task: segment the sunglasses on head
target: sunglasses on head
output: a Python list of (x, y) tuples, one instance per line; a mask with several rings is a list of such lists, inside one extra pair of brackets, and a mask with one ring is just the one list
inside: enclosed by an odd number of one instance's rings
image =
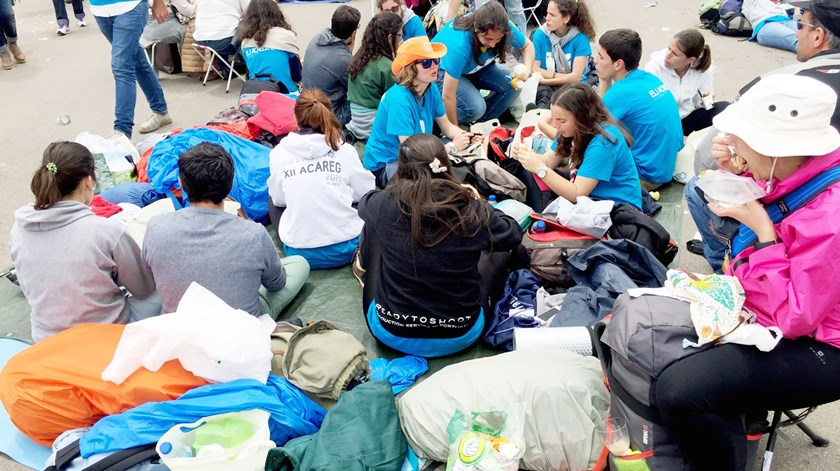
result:
[(418, 61), (424, 69), (428, 69), (431, 68), (432, 64), (437, 65), (439, 65), (440, 61), (440, 57), (435, 59), (426, 59), (419, 61)]

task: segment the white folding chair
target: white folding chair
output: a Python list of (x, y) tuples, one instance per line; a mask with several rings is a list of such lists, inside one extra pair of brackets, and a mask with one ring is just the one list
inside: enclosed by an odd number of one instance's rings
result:
[(160, 42), (154, 42), (149, 48), (143, 49), (146, 56), (147, 60), (151, 66), (156, 76), (159, 76), (159, 72), (155, 66), (155, 51), (157, 46)]
[[(226, 88), (226, 93), (229, 93), (230, 85), (232, 78), (234, 74), (245, 83), (246, 79), (234, 69), (235, 60), (235, 56), (231, 59), (230, 63), (211, 47), (201, 45), (197, 43), (193, 43), (192, 46), (197, 53), (204, 60), (207, 65), (207, 69), (203, 81), (203, 86), (206, 86), (210, 71), (213, 71), (221, 77), (225, 76), (216, 68), (214, 59), (218, 59), (222, 63), (228, 68), (228, 72)], [(208, 59), (206, 51), (211, 53)]]
[(526, 13), (526, 25), (531, 17), (533, 18), (539, 28), (542, 24), (536, 14), (536, 10), (541, 6), (542, 0), (537, 0), (535, 4), (531, 7), (527, 7), (523, 9)]

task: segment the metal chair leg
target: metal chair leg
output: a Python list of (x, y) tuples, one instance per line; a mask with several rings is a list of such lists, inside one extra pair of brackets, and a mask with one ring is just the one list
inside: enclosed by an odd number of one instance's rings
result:
[[(796, 422), (796, 426), (807, 436), (811, 439), (813, 445), (819, 447), (826, 447), (830, 444), (829, 440), (819, 435), (807, 426), (804, 421)], [(788, 410), (784, 410), (783, 412), (789, 419), (793, 420), (797, 417), (792, 411)]]

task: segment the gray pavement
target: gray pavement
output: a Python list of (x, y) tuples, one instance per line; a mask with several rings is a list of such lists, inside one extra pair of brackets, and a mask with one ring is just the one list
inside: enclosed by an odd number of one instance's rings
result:
[[(53, 140), (71, 140), (82, 131), (110, 135), (113, 118), (114, 86), (109, 64), (109, 46), (90, 17), (90, 27), (80, 28), (71, 25), (72, 31), (68, 36), (58, 37), (51, 3), (45, 0), (28, 0), (15, 7), (21, 47), (27, 55), (27, 62), (10, 71), (0, 70), (0, 268), (9, 265), (8, 238), (14, 210), (32, 199), (28, 184), (45, 146)], [(587, 0), (595, 16), (599, 32), (620, 27), (634, 28), (641, 34), (645, 47), (644, 57), (665, 46), (673, 34), (685, 28), (696, 26), (699, 1), (661, 0), (651, 9), (649, 0)], [(716, 68), (715, 90), (720, 99), (731, 100), (739, 88), (758, 74), (795, 61), (793, 54), (706, 33)], [(835, 444), (823, 449), (813, 447), (805, 436), (796, 430), (786, 430), (780, 438), (773, 470), (840, 469), (840, 429), (834, 425), (840, 414), (837, 403), (820, 408), (807, 422)], [(231, 93), (226, 95), (222, 81), (211, 82), (204, 88), (197, 79), (161, 74), (161, 82), (177, 127), (187, 127), (206, 122), (220, 110), (235, 105), (239, 84), (233, 84)], [(299, 36), (302, 49), (315, 33), (327, 26), (336, 4), (295, 4), (282, 7)], [(699, 272), (709, 272), (702, 258), (682, 252), (681, 265)], [(366, 0), (354, 0), (349, 3), (359, 9), (363, 16), (362, 31), (370, 16), (370, 3)], [(693, 224), (685, 212), (680, 247), (695, 231)], [(150, 110), (140, 94), (135, 121), (140, 122), (148, 116)], [(27, 469), (4, 458), (0, 458), (0, 471)], [(63, 113), (70, 117), (71, 123), (63, 127), (56, 122)]]

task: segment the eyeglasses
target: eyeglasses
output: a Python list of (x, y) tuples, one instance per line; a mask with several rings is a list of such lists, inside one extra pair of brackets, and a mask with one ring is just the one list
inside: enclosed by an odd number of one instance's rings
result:
[(800, 30), (805, 26), (807, 26), (811, 28), (818, 28), (815, 25), (803, 22), (801, 20), (797, 20), (797, 29)]
[(388, 9), (390, 11), (396, 14), (400, 14), (401, 12), (401, 7), (400, 5), (396, 5)]
[(424, 59), (418, 62), (421, 64), (422, 68), (427, 69), (431, 68), (433, 64), (435, 65), (439, 65), (440, 63), (440, 58), (435, 58), (437, 59)]

